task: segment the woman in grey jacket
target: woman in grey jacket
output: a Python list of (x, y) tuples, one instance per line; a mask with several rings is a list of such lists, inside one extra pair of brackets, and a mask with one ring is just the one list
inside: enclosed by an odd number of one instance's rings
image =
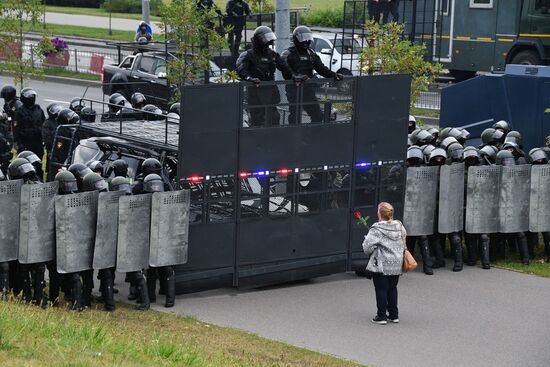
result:
[(406, 231), (401, 222), (393, 219), (394, 210), (392, 205), (383, 201), (378, 206), (378, 222), (373, 225), (366, 236), (362, 246), (366, 255), (370, 257), (367, 270), (373, 272), (373, 281), (375, 288), (378, 312), (371, 322), (378, 324), (387, 324), (388, 320), (393, 323), (399, 323), (397, 305), (398, 299), (397, 284), (402, 271), (404, 248), (404, 240), (406, 237)]

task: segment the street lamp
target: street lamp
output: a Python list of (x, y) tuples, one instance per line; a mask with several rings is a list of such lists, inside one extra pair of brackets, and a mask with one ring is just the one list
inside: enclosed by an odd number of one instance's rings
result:
[(112, 5), (112, 0), (109, 0), (109, 35), (112, 35), (111, 20), (112, 22), (112, 8), (111, 3)]

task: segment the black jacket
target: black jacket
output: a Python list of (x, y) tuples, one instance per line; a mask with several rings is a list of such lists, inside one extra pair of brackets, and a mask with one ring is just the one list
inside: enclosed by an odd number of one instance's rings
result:
[(257, 78), (263, 81), (273, 81), (275, 77), (275, 72), (277, 68), (284, 74), (292, 75), (292, 70), (282, 60), (281, 56), (276, 52), (268, 48), (261, 49), (253, 48), (241, 53), (236, 63), (238, 75), (242, 80), (246, 80), (248, 78)]
[(23, 106), (16, 111), (15, 116), (15, 120), (13, 128), (14, 141), (19, 145), (27, 149), (31, 149), (42, 145), (42, 126), (45, 120), (45, 116), (40, 106), (36, 104), (30, 107)]
[(57, 126), (57, 122), (53, 119), (49, 118), (47, 119), (46, 119), (42, 127), (42, 141), (43, 141), (46, 148), (48, 154), (50, 154), (52, 147), (55, 133)]
[(319, 56), (311, 49), (301, 50), (293, 46), (285, 50), (281, 56), (284, 63), (287, 64), (292, 73), (292, 74), (283, 71), (283, 77), (287, 80), (291, 79), (293, 75), (306, 75), (311, 79), (313, 76), (313, 71), (315, 71), (322, 76), (326, 78), (333, 78), (337, 75), (323, 64)]
[(232, 25), (235, 27), (243, 27), (246, 22), (245, 16), (251, 15), (251, 11), (248, 4), (245, 1), (229, 0), (226, 5), (227, 20), (228, 24)]

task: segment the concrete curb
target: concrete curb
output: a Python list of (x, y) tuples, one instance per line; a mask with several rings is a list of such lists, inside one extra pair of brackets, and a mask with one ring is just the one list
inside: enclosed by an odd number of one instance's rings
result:
[[(38, 77), (31, 77), (31, 80), (52, 82), (56, 83), (80, 86), (91, 86), (89, 85), (96, 86), (103, 84), (99, 81), (85, 80), (81, 79), (65, 77), (44, 75), (44, 78)], [(4, 71), (0, 71), (0, 75), (7, 76), (13, 76), (13, 75)]]

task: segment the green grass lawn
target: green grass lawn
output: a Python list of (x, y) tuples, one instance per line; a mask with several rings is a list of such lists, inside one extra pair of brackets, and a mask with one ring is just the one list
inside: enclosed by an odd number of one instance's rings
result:
[[(49, 12), (71, 14), (88, 15), (108, 17), (109, 16), (109, 12), (102, 8), (85, 8), (75, 7), (55, 6), (51, 6), (47, 5), (45, 9)], [(119, 13), (113, 13), (110, 15), (114, 18), (119, 18), (141, 20), (141, 14)], [(160, 21), (160, 17), (155, 16), (151, 16), (151, 21)]]
[(139, 312), (127, 305), (118, 305), (116, 311), (112, 313), (96, 310), (89, 310), (79, 313), (68, 311), (65, 307), (44, 309), (14, 301), (0, 302), (0, 365), (5, 366), (157, 366), (210, 366), (214, 367), (251, 366), (340, 366), (353, 367), (359, 364), (262, 338), (252, 334), (228, 328), (219, 327), (201, 322), (189, 317), (180, 317), (155, 311)]
[(524, 273), (550, 278), (550, 264), (545, 262), (545, 258), (544, 249), (542, 241), (541, 241), (534, 251), (535, 253), (535, 258), (531, 260), (529, 265), (523, 265), (521, 262), (517, 253), (507, 254), (507, 258), (504, 260), (498, 260), (494, 265), (501, 268), (506, 269), (512, 270)]
[[(52, 24), (48, 23), (45, 31), (53, 36), (59, 36), (66, 35), (71, 36), (91, 38), (132, 42), (134, 42), (135, 32), (129, 31), (125, 31), (113, 30), (111, 35), (108, 34), (108, 29), (104, 28), (87, 27), (57, 24)], [(26, 28), (29, 31), (45, 32), (43, 28), (37, 28), (30, 25)]]
[(91, 74), (76, 72), (68, 70), (61, 68), (44, 68), (44, 74), (50, 76), (56, 76), (74, 78), (95, 81), (101, 80), (101, 76), (96, 74)]

